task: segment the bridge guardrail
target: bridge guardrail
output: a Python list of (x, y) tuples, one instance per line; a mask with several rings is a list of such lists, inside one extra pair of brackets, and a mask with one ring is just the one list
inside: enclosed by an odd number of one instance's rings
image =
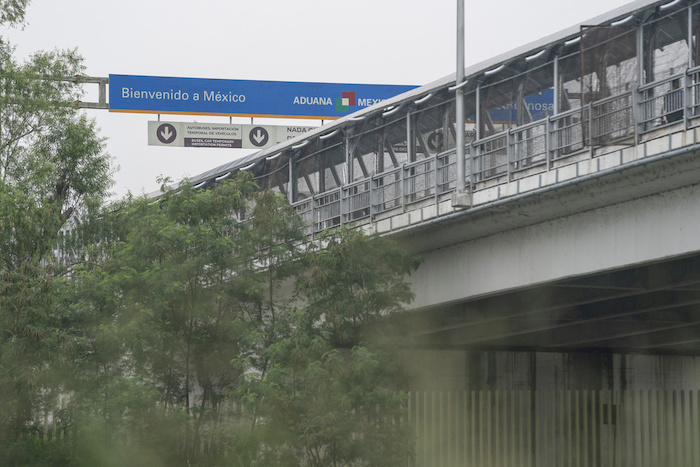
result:
[[(436, 157), (436, 189), (438, 195), (451, 191), (455, 189), (457, 176), (456, 169), (457, 162), (456, 155), (456, 151), (452, 150), (445, 153), (438, 154)], [(468, 145), (465, 149), (465, 157), (468, 160), (470, 149)], [(466, 178), (468, 181), (469, 175), (467, 172)], [(468, 167), (465, 163), (465, 168)]]
[(314, 196), (314, 209), (315, 215), (314, 234), (326, 229), (340, 225), (341, 221), (341, 191), (340, 188)]
[(638, 91), (639, 95), (639, 112), (637, 120), (638, 132), (643, 133), (665, 125), (675, 123), (683, 119), (683, 111), (685, 104), (685, 92), (687, 87), (684, 74), (679, 74), (639, 87)]
[(342, 217), (343, 223), (353, 222), (370, 216), (371, 212), (371, 182), (368, 180), (363, 180), (349, 185), (343, 188), (342, 193)]
[(471, 172), (476, 182), (486, 181), (507, 174), (509, 163), (509, 132), (504, 132), (473, 142), (476, 152), (471, 158)]
[(311, 236), (314, 232), (314, 213), (313, 198), (307, 198), (303, 200), (293, 204), (294, 209), (307, 227), (306, 234)]
[(584, 111), (588, 111), (589, 122), (588, 127), (590, 129), (589, 146), (597, 146), (609, 144), (622, 141), (634, 136), (633, 102), (634, 98), (633, 92), (629, 91), (594, 102), (585, 108)]
[(515, 172), (532, 168), (533, 167), (545, 164), (547, 161), (547, 137), (549, 130), (549, 123), (546, 118), (545, 120), (541, 120), (510, 130), (510, 152), (512, 155), (510, 165), (511, 172)]
[(404, 195), (407, 203), (419, 201), (426, 198), (433, 197), (435, 193), (435, 172), (436, 162), (435, 157), (430, 157), (419, 161), (404, 165), (403, 173), (404, 175)]
[[(700, 67), (678, 74), (602, 100), (468, 143), (465, 147), (466, 184), (476, 190), (480, 183), (498, 179), (506, 182), (532, 169), (540, 171), (551, 170), (553, 161), (562, 161), (591, 147), (628, 142), (639, 134), (683, 120), (691, 127), (693, 118), (700, 116)], [(314, 234), (325, 229), (352, 222), (368, 222), (376, 216), (396, 210), (404, 211), (409, 205), (450, 193), (456, 186), (456, 149), (447, 151), (393, 168), (333, 190), (293, 203), (296, 210), (310, 226), (309, 233)], [(673, 83), (680, 79), (680, 88)]]
[(403, 206), (402, 205), (403, 193), (402, 187), (403, 181), (402, 176), (404, 168), (400, 167), (377, 175), (372, 177), (372, 213), (379, 213)]
[(700, 116), (700, 66), (687, 70), (686, 75), (686, 87), (687, 91), (686, 96), (686, 108), (688, 109), (687, 118), (689, 120)]
[(549, 131), (550, 137), (548, 142), (549, 146), (550, 161), (563, 158), (573, 153), (579, 152), (585, 148), (584, 133), (584, 123), (582, 119), (582, 109), (576, 108), (549, 118)]

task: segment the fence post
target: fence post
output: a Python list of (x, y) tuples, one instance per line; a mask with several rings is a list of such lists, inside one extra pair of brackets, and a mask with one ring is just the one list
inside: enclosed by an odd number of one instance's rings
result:
[(509, 128), (506, 132), (506, 147), (507, 169), (507, 180), (509, 183), (512, 179), (512, 175), (515, 156), (515, 143), (512, 136), (512, 129)]
[(546, 170), (550, 172), (552, 161), (552, 150), (553, 130), (553, 126), (550, 115), (547, 115), (545, 125), (545, 140)]
[(641, 105), (639, 104), (640, 100), (642, 101), (645, 99), (640, 99), (640, 94), (639, 87), (635, 86), (631, 92), (631, 115), (634, 134), (634, 140), (635, 146), (639, 144), (640, 140), (640, 122)]

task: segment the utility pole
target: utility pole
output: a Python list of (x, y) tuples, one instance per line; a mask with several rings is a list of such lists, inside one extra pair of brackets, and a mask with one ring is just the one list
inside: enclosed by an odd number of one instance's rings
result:
[(465, 61), (465, 32), (464, 19), (465, 13), (464, 4), (464, 0), (457, 0), (457, 46), (456, 69), (456, 81), (453, 89), (456, 90), (456, 162), (457, 172), (456, 189), (452, 197), (452, 204), (453, 208), (462, 209), (471, 207), (470, 196), (466, 189), (465, 180), (466, 173), (465, 166), (465, 137), (464, 124), (465, 120), (464, 97), (464, 87), (467, 83), (464, 79)]

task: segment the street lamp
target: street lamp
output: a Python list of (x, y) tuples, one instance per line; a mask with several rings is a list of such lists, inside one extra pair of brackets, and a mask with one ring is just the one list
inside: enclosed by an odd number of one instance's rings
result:
[(455, 85), (456, 95), (456, 146), (457, 174), (456, 189), (452, 197), (452, 204), (453, 208), (462, 209), (469, 208), (471, 204), (469, 194), (466, 189), (465, 182), (465, 137), (464, 124), (465, 120), (464, 97), (464, 86), (466, 83), (464, 79), (465, 61), (464, 43), (465, 39), (464, 26), (464, 0), (457, 0), (457, 36), (456, 79)]

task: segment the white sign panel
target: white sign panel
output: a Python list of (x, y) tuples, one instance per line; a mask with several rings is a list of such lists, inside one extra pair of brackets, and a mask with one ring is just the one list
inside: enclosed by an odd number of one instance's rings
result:
[(185, 147), (238, 148), (251, 149), (262, 149), (285, 141), (315, 128), (304, 126), (225, 124), (176, 122), (148, 121), (148, 144), (158, 146)]

